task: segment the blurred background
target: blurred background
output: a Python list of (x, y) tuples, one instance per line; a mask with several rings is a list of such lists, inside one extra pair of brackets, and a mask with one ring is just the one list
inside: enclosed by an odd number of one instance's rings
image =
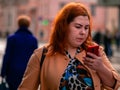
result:
[[(120, 55), (119, 47), (120, 39), (120, 16), (120, 0), (0, 0), (0, 62), (2, 62), (2, 59), (4, 52), (6, 44), (6, 39), (8, 35), (14, 33), (16, 30), (18, 26), (17, 27), (16, 19), (18, 16), (19, 15), (24, 14), (29, 15), (32, 19), (32, 23), (30, 27), (31, 32), (35, 35), (39, 43), (39, 46), (43, 45), (48, 41), (50, 33), (51, 27), (52, 22), (55, 16), (60, 9), (66, 4), (70, 2), (80, 2), (86, 5), (90, 12), (92, 16), (93, 20), (92, 34), (94, 39), (97, 34), (95, 33), (100, 32), (101, 39), (97, 39), (100, 37), (96, 37), (97, 41), (101, 41), (98, 43), (104, 46), (104, 36), (105, 34), (109, 34), (109, 38), (110, 36), (112, 40), (110, 44), (112, 44), (112, 54), (110, 57), (110, 59), (114, 67), (119, 71), (120, 71), (120, 64), (119, 66), (120, 60), (119, 61)], [(118, 35), (118, 41), (115, 40), (117, 40), (116, 38)], [(115, 43), (117, 42), (118, 44)], [(107, 28), (107, 32), (106, 30)]]

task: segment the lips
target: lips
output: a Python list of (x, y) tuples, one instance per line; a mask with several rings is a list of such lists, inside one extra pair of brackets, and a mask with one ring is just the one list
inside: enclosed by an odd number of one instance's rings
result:
[(81, 42), (82, 41), (85, 39), (81, 38), (77, 38), (77, 41)]

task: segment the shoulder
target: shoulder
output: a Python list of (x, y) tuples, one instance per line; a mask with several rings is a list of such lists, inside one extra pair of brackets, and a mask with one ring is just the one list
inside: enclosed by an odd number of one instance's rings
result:
[(43, 48), (45, 46), (43, 46), (41, 47), (40, 47), (34, 50), (34, 54), (38, 57), (40, 57), (42, 54)]
[(37, 38), (33, 35), (31, 35), (31, 38), (35, 41), (37, 41)]
[(47, 46), (42, 46), (34, 50), (33, 54), (36, 54), (34, 55), (40, 59), (42, 55), (43, 51), (43, 47), (44, 48)]
[(7, 41), (10, 41), (11, 42), (15, 40), (16, 36), (15, 34), (11, 34), (7, 37)]
[(42, 55), (42, 53), (43, 47), (42, 47), (35, 49), (29, 60), (29, 65), (32, 66), (34, 64), (36, 64), (36, 66), (39, 62), (40, 64), (40, 59)]

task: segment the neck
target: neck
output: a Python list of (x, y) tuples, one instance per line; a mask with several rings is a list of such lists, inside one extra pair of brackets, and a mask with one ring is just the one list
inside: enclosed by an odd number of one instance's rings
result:
[(76, 50), (78, 48), (68, 48), (67, 50), (69, 54), (70, 54), (72, 58), (75, 56)]

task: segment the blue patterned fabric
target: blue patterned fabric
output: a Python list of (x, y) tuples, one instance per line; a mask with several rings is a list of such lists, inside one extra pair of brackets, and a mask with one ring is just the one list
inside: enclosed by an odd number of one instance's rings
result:
[[(94, 90), (93, 87), (93, 83), (92, 79), (90, 75), (87, 71), (87, 69), (83, 66), (81, 62), (75, 58), (71, 58), (70, 54), (66, 51), (66, 55), (70, 58), (70, 61), (61, 79), (60, 83), (59, 90)], [(77, 49), (76, 54), (80, 52), (79, 47), (78, 50)]]

